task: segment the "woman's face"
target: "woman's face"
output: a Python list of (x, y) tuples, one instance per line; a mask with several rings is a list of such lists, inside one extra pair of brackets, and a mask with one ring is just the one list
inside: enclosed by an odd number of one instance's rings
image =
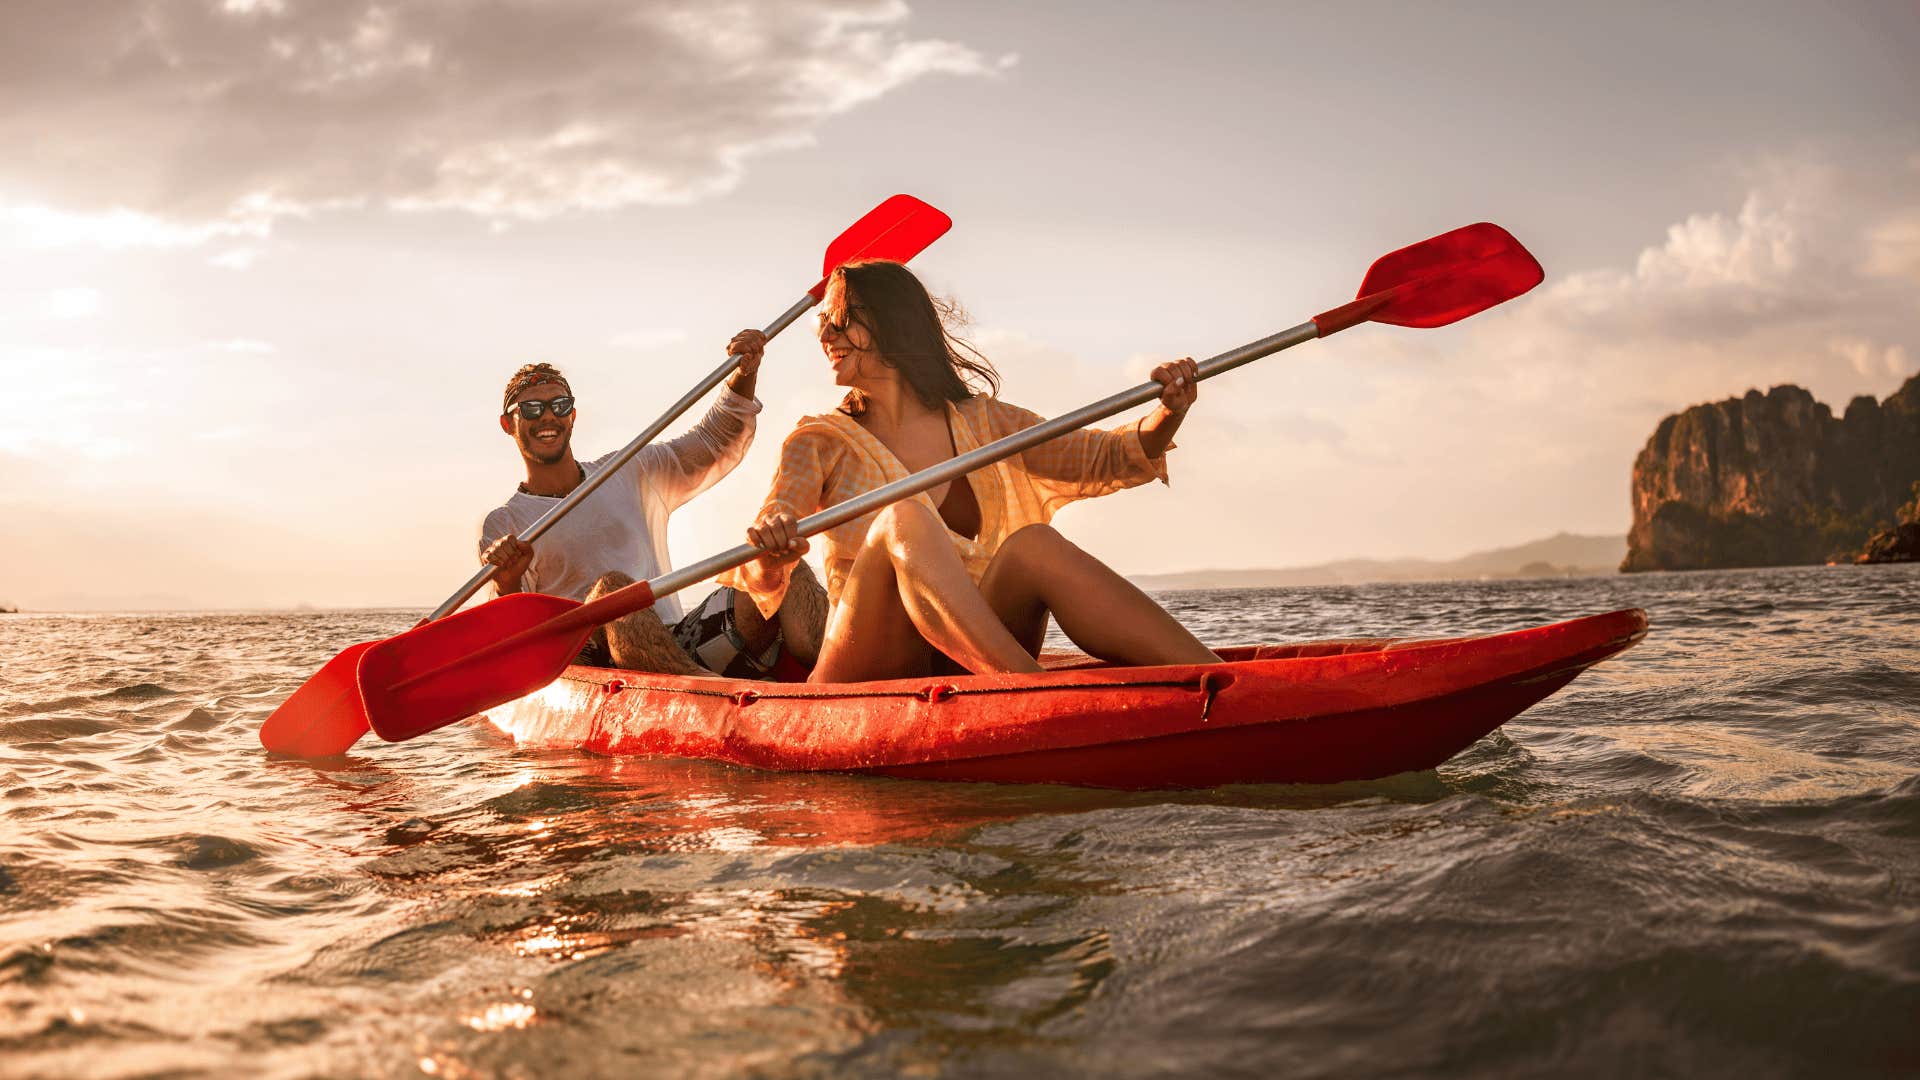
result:
[(818, 317), (819, 321), (817, 335), (833, 370), (835, 384), (847, 386), (862, 386), (887, 369), (873, 348), (873, 335), (863, 320), (865, 310), (840, 276), (829, 282)]

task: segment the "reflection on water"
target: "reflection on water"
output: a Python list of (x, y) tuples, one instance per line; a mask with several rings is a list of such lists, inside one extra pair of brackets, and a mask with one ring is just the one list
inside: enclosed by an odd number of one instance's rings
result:
[(1904, 1072), (1920, 1061), (1917, 724), (1920, 720), (1920, 570), (1849, 569), (1175, 595), (1171, 606), (1215, 642), (1491, 631), (1635, 604), (1651, 610), (1653, 635), (1435, 771), (1360, 784), (1139, 793), (755, 773), (704, 764), (521, 750), (479, 723), (317, 764), (264, 758), (252, 735), (271, 707), (341, 645), (405, 627), (406, 613), (8, 618), (0, 648), (35, 659), (0, 678), (0, 1072), (25, 1075), (821, 1075), (918, 1073), (1330, 1074), (1497, 1072)]

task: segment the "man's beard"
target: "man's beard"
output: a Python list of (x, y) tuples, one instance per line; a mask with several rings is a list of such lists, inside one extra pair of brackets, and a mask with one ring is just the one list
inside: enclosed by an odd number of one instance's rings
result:
[(558, 439), (550, 449), (530, 435), (523, 439), (521, 443), (524, 454), (539, 464), (546, 465), (556, 464), (565, 459), (570, 447), (570, 433), (562, 430)]

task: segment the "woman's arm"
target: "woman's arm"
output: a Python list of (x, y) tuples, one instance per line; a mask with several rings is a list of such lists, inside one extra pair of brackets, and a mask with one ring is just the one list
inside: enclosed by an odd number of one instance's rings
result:
[(785, 597), (793, 564), (808, 551), (809, 545), (793, 527), (798, 518), (819, 510), (834, 449), (831, 438), (804, 428), (791, 433), (782, 445), (781, 458), (765, 502), (746, 534), (749, 543), (769, 550), (759, 558), (719, 577), (719, 581), (747, 593), (765, 618), (773, 618)]
[[(1110, 429), (1078, 429), (1023, 452), (1018, 459), (1040, 498), (1045, 521), (1061, 507), (1077, 500), (1105, 495), (1157, 479), (1167, 481), (1166, 452), (1173, 448), (1172, 438), (1196, 396), (1197, 368), (1189, 358), (1156, 366), (1152, 377), (1164, 385), (1160, 404), (1151, 416)], [(1036, 413), (996, 400), (986, 401), (989, 433), (995, 439), (1042, 422)]]
[(1154, 367), (1151, 377), (1163, 386), (1160, 402), (1154, 413), (1141, 422), (1138, 429), (1141, 446), (1149, 459), (1162, 458), (1171, 447), (1173, 436), (1197, 397), (1198, 382), (1197, 365), (1190, 357)]
[[(1078, 498), (1101, 494), (1165, 475), (1163, 459), (1183, 418), (1197, 396), (1197, 366), (1189, 358), (1158, 365), (1151, 376), (1164, 385), (1161, 399), (1153, 415), (1110, 429), (1082, 428), (1064, 434), (1023, 452), (1020, 460), (1026, 471), (1034, 477), (1067, 485), (1089, 484), (1098, 489), (1084, 492)], [(997, 400), (986, 401), (991, 437), (1002, 437), (1043, 422), (1037, 413)]]

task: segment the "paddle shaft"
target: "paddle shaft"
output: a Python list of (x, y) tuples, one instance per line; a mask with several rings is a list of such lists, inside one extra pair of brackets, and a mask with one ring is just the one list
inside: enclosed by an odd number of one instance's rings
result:
[[(706, 376), (612, 458), (605, 467), (587, 476), (583, 482), (533, 524), (519, 539), (528, 543), (535, 541), (625, 465), (665, 429), (721, 382), (732, 374), (740, 362), (742, 356), (733, 354)], [(490, 581), (500, 568), (490, 563), (485, 565), (464, 585), (431, 613), (427, 621), (437, 621), (457, 609)], [(765, 337), (771, 340), (820, 300), (809, 292), (763, 330)]]
[[(1159, 398), (1165, 389), (1158, 381), (1151, 381), (1014, 433), (929, 468), (803, 518), (796, 526), (802, 536), (813, 536), (1097, 421)], [(651, 605), (655, 600), (759, 557), (762, 551), (750, 545), (742, 545), (709, 558), (617, 590), (534, 628), (500, 641), (486, 651), (509, 648), (527, 636), (576, 630), (599, 625)], [(1215, 356), (1198, 365), (1198, 378), (1202, 381), (1323, 335), (1311, 320), (1293, 328)]]

